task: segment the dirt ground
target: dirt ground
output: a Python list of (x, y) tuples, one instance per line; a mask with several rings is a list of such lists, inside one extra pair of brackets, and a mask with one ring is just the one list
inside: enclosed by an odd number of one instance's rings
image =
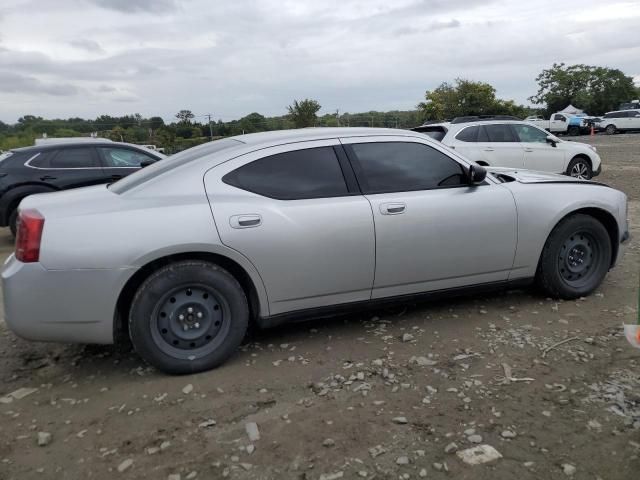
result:
[[(184, 377), (167, 377), (144, 365), (134, 353), (122, 353), (113, 347), (39, 344), (19, 340), (0, 321), (0, 397), (22, 388), (37, 389), (23, 398), (0, 401), (0, 479), (150, 478), (155, 479), (389, 479), (427, 478), (436, 479), (637, 479), (640, 468), (640, 350), (633, 349), (623, 337), (621, 324), (636, 322), (639, 279), (640, 199), (640, 134), (580, 138), (597, 146), (605, 164), (599, 180), (626, 192), (630, 198), (631, 242), (621, 260), (594, 295), (577, 301), (559, 302), (530, 291), (515, 291), (381, 310), (254, 333), (233, 360), (215, 371)], [(492, 445), (503, 457), (484, 465), (469, 466), (454, 453), (479, 444)], [(0, 242), (3, 257), (11, 252), (11, 240), (2, 232)], [(247, 434), (255, 421), (260, 439)], [(544, 349), (566, 339), (571, 339), (544, 354)]]

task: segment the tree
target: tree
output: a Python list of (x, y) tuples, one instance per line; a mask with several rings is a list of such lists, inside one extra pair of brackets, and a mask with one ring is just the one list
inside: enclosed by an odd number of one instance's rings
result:
[(154, 116), (149, 119), (149, 127), (154, 131), (165, 125), (164, 122), (162, 118), (158, 116)]
[(442, 120), (460, 116), (500, 114), (520, 116), (525, 112), (525, 107), (516, 105), (511, 99), (507, 101), (495, 98), (496, 89), (488, 83), (472, 81), (458, 78), (454, 84), (444, 82), (435, 89), (425, 93), (425, 102), (421, 102), (418, 106), (424, 120)]
[(321, 109), (321, 105), (315, 100), (309, 99), (305, 99), (301, 101), (294, 100), (293, 105), (288, 106), (289, 117), (295, 125), (295, 128), (299, 128), (315, 126), (317, 119), (317, 112)]
[(541, 72), (536, 79), (539, 87), (537, 94), (529, 98), (534, 104), (545, 105), (547, 115), (562, 109), (571, 104), (595, 116), (618, 108), (619, 104), (631, 100), (637, 93), (632, 77), (626, 76), (621, 70), (581, 64), (567, 66), (563, 63), (554, 63), (552, 67)]
[(182, 109), (175, 116), (179, 121), (179, 123), (187, 124), (191, 123), (191, 120), (196, 116), (189, 110)]

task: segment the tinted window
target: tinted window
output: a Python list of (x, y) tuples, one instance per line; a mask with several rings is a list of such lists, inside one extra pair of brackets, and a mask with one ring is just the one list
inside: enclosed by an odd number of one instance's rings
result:
[(436, 149), (422, 144), (398, 142), (387, 142), (383, 143), (364, 143), (350, 145), (357, 157), (357, 164), (361, 185), (365, 193), (379, 193), (409, 191), (429, 189), (465, 184), (465, 179), (461, 165)]
[(524, 125), (512, 125), (521, 143), (522, 142), (529, 142), (546, 143), (546, 139), (548, 135), (548, 133), (541, 130), (532, 126)]
[(154, 162), (156, 159), (150, 155), (135, 150), (120, 148), (104, 147), (99, 149), (102, 155), (105, 167), (140, 167), (141, 162), (146, 161)]
[(54, 151), (44, 151), (36, 154), (32, 154), (28, 155), (25, 159), (29, 166), (39, 168), (50, 168), (50, 159), (58, 152)]
[(555, 120), (564, 121), (567, 119), (562, 115), (556, 114), (553, 119)]
[(488, 142), (516, 142), (518, 141), (515, 137), (509, 125), (505, 124), (492, 124), (483, 126), (488, 137)]
[(223, 181), (227, 184), (265, 196), (285, 200), (289, 200), (340, 196), (349, 194), (339, 162), (332, 147), (317, 148), (300, 150), (278, 154), (260, 159), (243, 166), (224, 176)]
[(69, 148), (67, 149), (61, 149), (49, 160), (50, 168), (85, 168), (98, 167), (91, 148)]
[(464, 129), (460, 132), (458, 134), (455, 138), (458, 140), (466, 142), (477, 142), (478, 133), (480, 129), (478, 126), (472, 126)]

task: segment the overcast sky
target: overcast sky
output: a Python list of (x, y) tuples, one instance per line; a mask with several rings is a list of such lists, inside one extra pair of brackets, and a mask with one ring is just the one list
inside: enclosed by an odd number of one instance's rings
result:
[(0, 0), (0, 121), (13, 122), (25, 114), (64, 118), (74, 116), (93, 118), (100, 114), (119, 115), (138, 112), (145, 116), (159, 115), (170, 121), (178, 109), (191, 109), (200, 121), (207, 112), (227, 121), (255, 111), (267, 115), (282, 115), (293, 99), (316, 98), (323, 107), (321, 112), (411, 109), (423, 99), (424, 91), (457, 77), (489, 82), (497, 88), (498, 96), (524, 103), (536, 91), (535, 76), (554, 62), (583, 63), (615, 67), (640, 80), (640, 1), (564, 0), (509, 1), (503, 0), (230, 0)]

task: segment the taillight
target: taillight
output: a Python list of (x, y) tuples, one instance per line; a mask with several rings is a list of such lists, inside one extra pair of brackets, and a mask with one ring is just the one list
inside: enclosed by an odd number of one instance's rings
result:
[(20, 210), (18, 221), (18, 226), (16, 240), (16, 259), (26, 263), (38, 262), (39, 258), (41, 240), (44, 223), (44, 217), (35, 209)]

